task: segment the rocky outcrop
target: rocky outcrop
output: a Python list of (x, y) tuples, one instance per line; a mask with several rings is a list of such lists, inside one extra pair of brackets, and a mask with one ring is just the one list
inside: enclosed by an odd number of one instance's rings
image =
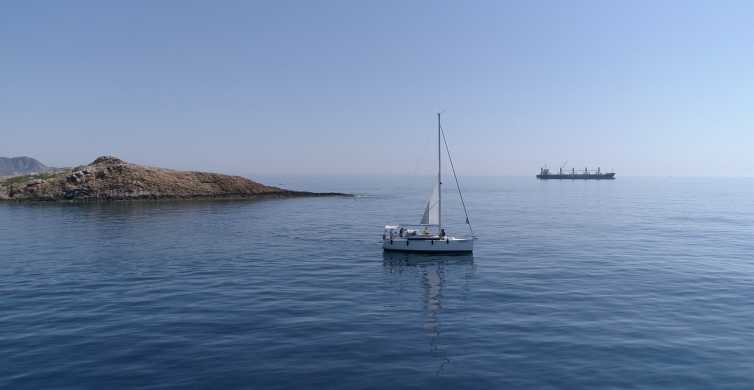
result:
[(28, 175), (50, 171), (51, 169), (32, 157), (11, 157), (13, 158), (0, 157), (0, 176), (7, 176)]
[(213, 173), (180, 171), (142, 166), (129, 163), (112, 156), (104, 156), (96, 159), (91, 164), (57, 172), (7, 178), (0, 181), (0, 200), (61, 201), (165, 199), (242, 199), (266, 197), (286, 197), (346, 195), (337, 193), (316, 193), (293, 191), (261, 184), (239, 176), (231, 176)]

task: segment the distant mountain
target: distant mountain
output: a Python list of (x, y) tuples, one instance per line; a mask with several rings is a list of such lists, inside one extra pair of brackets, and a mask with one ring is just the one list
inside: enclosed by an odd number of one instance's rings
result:
[(14, 157), (12, 158), (0, 157), (0, 176), (10, 176), (25, 175), (46, 172), (50, 170), (49, 168), (34, 158), (28, 157)]
[(264, 185), (239, 176), (230, 176), (214, 173), (178, 171), (132, 164), (111, 156), (102, 156), (90, 164), (68, 169), (59, 169), (33, 175), (11, 177), (0, 180), (0, 200), (55, 201), (61, 200), (76, 201), (134, 200), (145, 199), (149, 200), (166, 199), (250, 199), (348, 195), (335, 193), (316, 193), (286, 190), (281, 188)]

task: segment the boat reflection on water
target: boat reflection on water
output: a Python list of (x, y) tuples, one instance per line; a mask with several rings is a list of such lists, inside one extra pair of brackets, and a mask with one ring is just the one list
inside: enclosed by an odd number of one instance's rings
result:
[(387, 251), (383, 253), (383, 264), (385, 268), (391, 271), (398, 271), (402, 267), (421, 267), (435, 265), (460, 265), (473, 266), (473, 254), (469, 253), (447, 254), (416, 253), (404, 252), (393, 252)]
[[(430, 350), (431, 355), (439, 359), (440, 363), (435, 375), (440, 375), (450, 362), (447, 351), (442, 346), (440, 335), (442, 330), (440, 318), (443, 307), (443, 299), (446, 298), (455, 301), (467, 302), (469, 281), (474, 271), (473, 254), (444, 255), (418, 254), (395, 252), (383, 252), (383, 265), (386, 272), (392, 274), (412, 276), (418, 274), (423, 293), (421, 299), (423, 323), (424, 331), (429, 338)], [(452, 296), (445, 296), (445, 288), (450, 288), (453, 292)], [(459, 296), (456, 296), (456, 292), (460, 292)]]

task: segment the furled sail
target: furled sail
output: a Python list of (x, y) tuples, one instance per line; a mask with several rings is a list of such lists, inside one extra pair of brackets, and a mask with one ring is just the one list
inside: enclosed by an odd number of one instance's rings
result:
[(439, 198), (438, 187), (436, 183), (431, 194), (428, 200), (420, 224), (426, 224), (435, 225), (439, 224), (440, 218)]

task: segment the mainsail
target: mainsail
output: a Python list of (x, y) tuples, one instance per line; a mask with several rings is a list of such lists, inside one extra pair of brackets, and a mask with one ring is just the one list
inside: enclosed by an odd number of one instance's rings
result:
[(434, 225), (438, 225), (440, 221), (439, 193), (437, 184), (435, 184), (432, 193), (427, 202), (424, 213), (421, 220), (420, 224)]

